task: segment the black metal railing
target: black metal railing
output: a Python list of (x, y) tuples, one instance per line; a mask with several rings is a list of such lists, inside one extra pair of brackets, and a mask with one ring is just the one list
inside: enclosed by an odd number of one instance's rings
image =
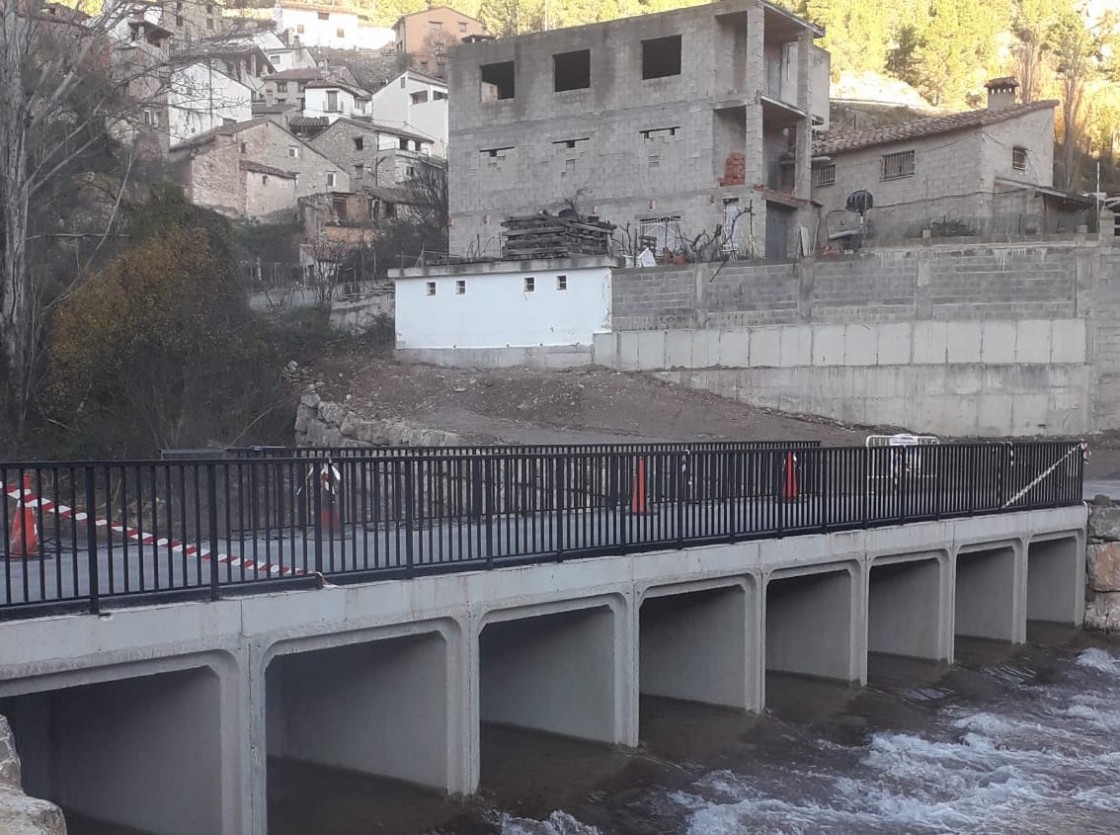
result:
[(471, 570), (512, 564), (896, 524), (916, 521), (1078, 504), (1082, 494), (1081, 445), (1063, 442), (836, 448), (785, 444), (656, 444), (544, 447), (234, 451), (230, 458), (98, 463), (0, 464), (6, 508), (0, 523), (0, 616), (24, 616), (71, 607), (97, 612), (105, 604), (179, 596), (218, 596), (288, 584), (415, 576), (426, 572)]

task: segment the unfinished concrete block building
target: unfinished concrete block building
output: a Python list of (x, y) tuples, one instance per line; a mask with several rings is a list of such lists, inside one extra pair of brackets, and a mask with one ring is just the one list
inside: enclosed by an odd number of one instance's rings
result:
[(723, 0), (709, 5), (603, 23), (457, 46), (450, 61), (450, 204), (452, 253), (499, 254), (501, 221), (507, 216), (559, 209), (572, 200), (582, 211), (619, 225), (618, 238), (630, 244), (643, 240), (659, 257), (706, 232), (739, 258), (783, 258), (795, 251), (801, 226), (810, 227), (811, 134), (828, 126), (829, 54), (812, 43), (823, 30), (761, 0)]

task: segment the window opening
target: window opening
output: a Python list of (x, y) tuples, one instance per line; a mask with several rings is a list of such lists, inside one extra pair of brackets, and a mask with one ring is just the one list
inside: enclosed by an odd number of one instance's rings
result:
[(436, 296), (436, 282), (432, 281), (428, 281), (426, 284), (426, 294), (429, 296)]
[(335, 173), (329, 171), (326, 176), (326, 184), (328, 188), (333, 188), (336, 184), (336, 180)]
[(898, 179), (913, 176), (915, 172), (915, 150), (910, 150), (881, 156), (881, 180)]
[(645, 80), (678, 75), (681, 75), (681, 35), (676, 35), (648, 40), (642, 40), (642, 78)]
[(354, 149), (358, 151), (364, 150), (364, 137), (353, 137)]
[(640, 132), (643, 138), (647, 140), (668, 137), (675, 137), (680, 126), (670, 126), (668, 127), (642, 130)]
[(558, 92), (581, 89), (586, 89), (590, 87), (590, 50), (581, 50), (570, 52), (554, 54), (553, 58), (554, 70), (554, 91)]
[(576, 138), (561, 140), (555, 140), (552, 144), (564, 147), (570, 149), (574, 149), (577, 147), (577, 143), (589, 141), (589, 137), (579, 137), (581, 138)]
[(559, 275), (556, 279), (556, 287), (557, 291), (565, 291), (567, 288), (567, 275)]
[(513, 99), (515, 95), (515, 65), (513, 61), (480, 65), (480, 98), (483, 101), (504, 100)]
[(524, 277), (524, 293), (530, 293), (535, 291), (535, 277)]
[(680, 246), (682, 237), (680, 230), (680, 215), (641, 219), (639, 223), (638, 235), (640, 246), (648, 247), (657, 258), (661, 258), (666, 250), (674, 253)]
[(817, 187), (831, 186), (835, 184), (836, 170), (835, 164), (830, 164), (812, 168), (812, 186)]
[(1019, 171), (1025, 171), (1027, 167), (1028, 150), (1024, 147), (1017, 146), (1012, 148), (1012, 168)]
[(461, 295), (465, 294), (466, 288), (466, 284), (465, 280), (456, 280), (456, 294)]

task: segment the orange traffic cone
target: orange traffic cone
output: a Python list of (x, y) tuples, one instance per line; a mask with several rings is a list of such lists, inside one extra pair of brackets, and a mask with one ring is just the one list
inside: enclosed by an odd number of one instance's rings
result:
[(340, 515), (335, 492), (337, 482), (331, 478), (338, 471), (324, 464), (320, 475), (322, 486), (320, 514), (320, 522), (322, 530), (333, 536), (334, 532), (340, 529), (341, 525)]
[(799, 495), (798, 483), (796, 469), (796, 458), (791, 450), (786, 456), (781, 494), (783, 500), (789, 501), (798, 499)]
[(633, 483), (632, 490), (630, 512), (636, 514), (644, 514), (648, 512), (648, 503), (646, 479), (645, 463), (643, 458), (639, 458), (637, 462), (637, 467)]
[(39, 556), (39, 538), (34, 510), (27, 504), (31, 489), (30, 474), (25, 472), (23, 476), (23, 490), (18, 502), (12, 521), (10, 531), (9, 553), (13, 556), (26, 558)]

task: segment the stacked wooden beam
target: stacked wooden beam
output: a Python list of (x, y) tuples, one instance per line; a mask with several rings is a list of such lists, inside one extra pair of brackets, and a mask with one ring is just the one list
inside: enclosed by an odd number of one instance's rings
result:
[(609, 255), (610, 238), (615, 228), (613, 224), (602, 222), (593, 217), (587, 218), (576, 215), (558, 216), (543, 214), (539, 215), (509, 217), (501, 224), (503, 228), (503, 259), (508, 260), (520, 260), (569, 257), (575, 255)]

